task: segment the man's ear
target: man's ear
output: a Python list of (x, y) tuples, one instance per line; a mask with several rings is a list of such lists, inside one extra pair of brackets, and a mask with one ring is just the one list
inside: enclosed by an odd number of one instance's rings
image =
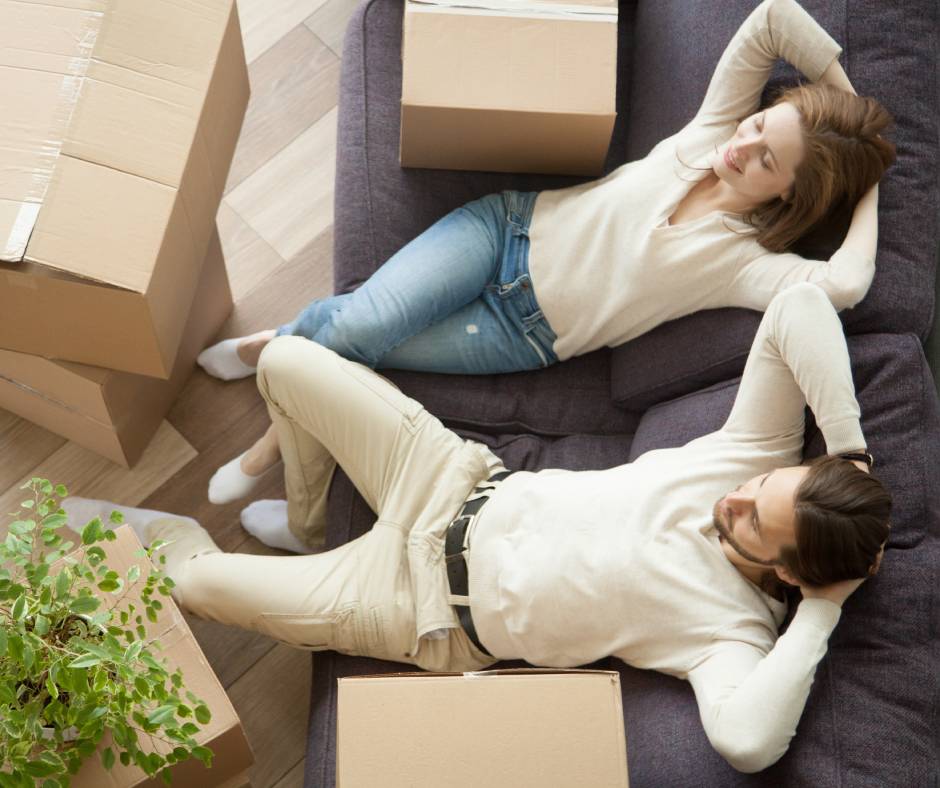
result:
[(779, 579), (785, 583), (798, 588), (801, 584), (799, 580), (785, 567), (781, 566), (775, 566), (774, 569)]

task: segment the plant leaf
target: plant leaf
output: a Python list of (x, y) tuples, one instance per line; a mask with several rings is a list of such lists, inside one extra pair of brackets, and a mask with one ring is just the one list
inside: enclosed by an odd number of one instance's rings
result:
[(81, 529), (82, 544), (89, 545), (93, 544), (101, 539), (103, 532), (102, 524), (100, 518), (94, 518)]
[(60, 598), (65, 595), (69, 588), (71, 581), (71, 574), (67, 566), (61, 570), (56, 578), (55, 585), (56, 598)]
[(201, 704), (195, 707), (194, 712), (196, 719), (200, 724), (204, 725), (209, 723), (211, 719), (211, 713), (206, 705)]
[(79, 596), (70, 603), (69, 608), (73, 613), (80, 614), (88, 614), (93, 612), (100, 606), (100, 600), (91, 596)]
[(67, 665), (67, 667), (76, 669), (79, 668), (85, 668), (100, 664), (101, 658), (92, 654), (86, 654), (77, 658)]
[(148, 722), (155, 725), (162, 725), (167, 722), (172, 721), (175, 715), (176, 709), (175, 704), (168, 704), (159, 707), (150, 713), (147, 718)]
[(25, 617), (27, 610), (27, 600), (25, 594), (21, 594), (16, 600), (12, 608), (11, 615), (15, 621), (20, 621)]
[(35, 634), (41, 637), (47, 634), (50, 628), (50, 621), (46, 616), (40, 615), (36, 615), (34, 622), (34, 626), (33, 630)]

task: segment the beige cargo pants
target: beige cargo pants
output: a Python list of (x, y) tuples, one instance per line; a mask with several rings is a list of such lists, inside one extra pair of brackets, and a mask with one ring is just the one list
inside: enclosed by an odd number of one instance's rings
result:
[[(496, 661), (475, 648), (459, 624), (449, 599), (443, 560), (443, 532), (475, 484), (504, 467), (484, 446), (461, 439), (380, 375), (306, 339), (284, 335), (268, 344), (259, 362), (258, 385), (276, 427), (283, 458), (291, 532), (312, 546), (322, 545), (326, 521), (327, 492), (337, 461), (378, 517), (370, 532), (334, 550), (307, 556), (262, 556), (221, 552), (203, 528), (174, 519), (159, 520), (149, 526), (149, 537), (175, 541), (164, 548), (167, 572), (176, 583), (174, 594), (182, 605), (200, 617), (255, 630), (290, 645), (311, 650), (328, 649), (413, 664), (429, 670), (478, 670)], [(443, 640), (418, 636), (439, 626), (447, 630)]]

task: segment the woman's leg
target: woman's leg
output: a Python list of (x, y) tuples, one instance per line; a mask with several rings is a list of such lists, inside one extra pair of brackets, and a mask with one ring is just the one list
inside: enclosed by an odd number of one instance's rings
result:
[(443, 217), (397, 252), (353, 293), (313, 302), (291, 323), (278, 329), (278, 333), (305, 336), (349, 359), (374, 368), (382, 357), (398, 344), (451, 314), (480, 295), (488, 283), (494, 281), (500, 268), (504, 246), (505, 209), (502, 194), (491, 194), (458, 208)]

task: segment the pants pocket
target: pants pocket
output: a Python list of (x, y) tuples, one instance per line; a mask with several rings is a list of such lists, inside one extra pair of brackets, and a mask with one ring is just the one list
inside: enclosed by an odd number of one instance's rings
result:
[(257, 631), (289, 646), (313, 651), (333, 650), (345, 653), (357, 653), (356, 630), (354, 622), (355, 616), (355, 608), (347, 607), (329, 614), (281, 613), (261, 613), (256, 621)]

